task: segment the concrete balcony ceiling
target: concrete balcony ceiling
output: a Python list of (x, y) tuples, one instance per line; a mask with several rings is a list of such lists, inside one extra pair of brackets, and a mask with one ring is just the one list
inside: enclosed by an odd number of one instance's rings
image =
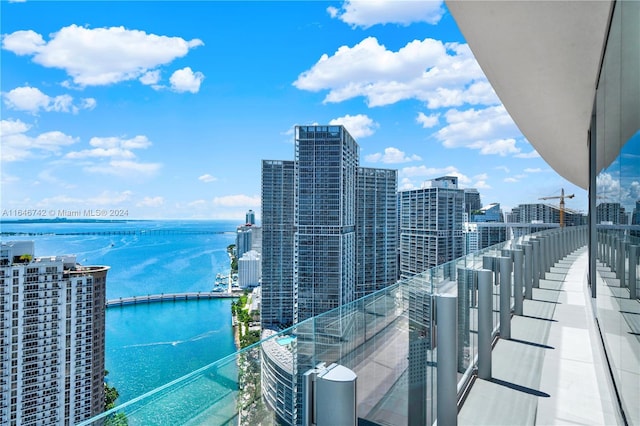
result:
[[(466, 1), (446, 0), (447, 5), (482, 69), (517, 126), (546, 162), (563, 177), (584, 189), (588, 189), (588, 135), (599, 69), (612, 5), (612, 1)], [(598, 159), (598, 171), (607, 166), (607, 159)]]

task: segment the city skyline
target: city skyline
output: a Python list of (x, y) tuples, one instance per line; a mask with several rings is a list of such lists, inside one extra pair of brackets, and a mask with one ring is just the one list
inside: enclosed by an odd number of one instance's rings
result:
[[(374, 3), (340, 2), (2, 2), (2, 200), (2, 213), (23, 209), (46, 213), (103, 209), (106, 219), (127, 218), (236, 219), (252, 208), (260, 219), (260, 160), (293, 157), (293, 126), (308, 124), (343, 124), (361, 145), (361, 166), (397, 169), (399, 190), (420, 188), (422, 183), (443, 175), (457, 176), (461, 188), (478, 188), (484, 205), (498, 201), (504, 210), (564, 191), (577, 194), (566, 207), (586, 211), (586, 192), (558, 176), (524, 139), (492, 91), (445, 6), (439, 2)], [(127, 216), (109, 216), (113, 210)]]

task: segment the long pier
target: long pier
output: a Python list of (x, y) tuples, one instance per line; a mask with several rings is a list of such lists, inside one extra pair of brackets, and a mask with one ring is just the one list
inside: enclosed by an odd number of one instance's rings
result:
[(203, 300), (221, 298), (236, 298), (240, 297), (240, 294), (224, 292), (190, 292), (186, 293), (167, 293), (151, 295), (126, 297), (119, 298), (106, 301), (106, 308), (140, 304), (170, 302), (192, 300)]

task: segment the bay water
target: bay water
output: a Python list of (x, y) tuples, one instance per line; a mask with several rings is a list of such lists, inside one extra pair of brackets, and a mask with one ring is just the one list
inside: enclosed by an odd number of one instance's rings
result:
[[(107, 276), (107, 299), (152, 294), (209, 291), (213, 288), (216, 274), (229, 272), (229, 258), (226, 251), (227, 245), (235, 243), (236, 221), (155, 221), (77, 222), (68, 221), (27, 223), (1, 222), (2, 241), (19, 240), (34, 240), (36, 256), (76, 255), (78, 264), (111, 266)], [(116, 387), (121, 396), (116, 403), (120, 404), (235, 352), (231, 320), (231, 299), (167, 302), (108, 308), (106, 312), (106, 343), (105, 366), (108, 371), (107, 382)]]

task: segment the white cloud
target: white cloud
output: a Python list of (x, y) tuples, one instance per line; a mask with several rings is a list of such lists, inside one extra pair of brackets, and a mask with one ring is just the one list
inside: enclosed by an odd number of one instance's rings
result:
[[(455, 166), (449, 166), (442, 168), (428, 167), (424, 165), (418, 166), (406, 167), (400, 170), (399, 171), (399, 177), (405, 186), (409, 187), (409, 183), (413, 182), (413, 187), (423, 187), (431, 185), (427, 180), (443, 176), (457, 176), (459, 185), (464, 186), (469, 186), (472, 181), (469, 177), (460, 172)], [(415, 184), (419, 180), (423, 181), (421, 185)]]
[(106, 191), (94, 196), (79, 196), (60, 195), (43, 199), (36, 204), (40, 207), (53, 207), (69, 209), (73, 209), (79, 206), (116, 206), (128, 201), (132, 198), (134, 192), (126, 190), (121, 192)]
[(129, 139), (118, 137), (94, 137), (90, 139), (89, 144), (92, 148), (79, 151), (74, 151), (70, 152), (65, 155), (66, 159), (78, 160), (85, 159), (90, 161), (84, 165), (83, 169), (90, 173), (106, 174), (123, 177), (144, 176), (151, 176), (156, 174), (163, 165), (159, 163), (149, 163), (141, 162), (136, 160), (137, 156), (133, 151), (137, 149), (145, 149), (153, 145), (146, 136), (139, 135)]
[(90, 204), (96, 204), (106, 206), (116, 205), (130, 200), (134, 192), (128, 190), (119, 193), (111, 191), (104, 191), (97, 196), (93, 197), (89, 197)]
[(72, 79), (75, 84), (81, 86), (107, 85), (142, 77), (149, 71), (186, 55), (190, 49), (204, 44), (199, 38), (188, 41), (178, 37), (161, 36), (138, 30), (130, 30), (123, 27), (97, 28), (93, 29), (74, 25), (61, 28), (58, 32), (51, 34), (50, 39), (47, 43), (41, 35), (31, 30), (15, 32), (4, 36), (2, 40), (2, 47), (19, 55), (33, 55), (33, 61), (45, 67), (63, 69)]
[(529, 159), (534, 158), (539, 158), (540, 156), (537, 151), (533, 150), (533, 151), (526, 153), (520, 153), (515, 155), (514, 157), (519, 158)]
[(422, 125), (423, 128), (431, 128), (435, 126), (439, 123), (439, 114), (432, 114), (428, 116), (423, 113), (424, 112), (419, 112), (419, 113), (416, 119), (417, 122)]
[(159, 163), (144, 163), (128, 160), (112, 160), (107, 163), (103, 163), (85, 166), (83, 169), (88, 172), (93, 173), (112, 175), (120, 177), (147, 176), (151, 176), (156, 174), (163, 165)]
[(208, 183), (213, 182), (217, 180), (217, 178), (209, 174), (205, 174), (200, 176), (197, 179), (205, 183)]
[(405, 99), (417, 99), (426, 103), (427, 107), (432, 108), (459, 106), (465, 104), (498, 104), (499, 101), (485, 77), (467, 45), (456, 43), (444, 43), (433, 39), (415, 40), (396, 51), (389, 50), (374, 37), (368, 37), (353, 47), (342, 46), (331, 56), (324, 53), (313, 67), (299, 75), (293, 85), (299, 89), (315, 92), (325, 90), (329, 91), (324, 100), (325, 103), (337, 103), (360, 96), (365, 97), (370, 107), (392, 104)]
[(417, 189), (417, 188), (411, 180), (412, 179), (406, 178), (402, 178), (400, 181), (398, 189), (401, 191)]
[(77, 138), (72, 137), (59, 131), (53, 131), (42, 133), (34, 137), (27, 135), (30, 126), (19, 120), (2, 120), (0, 123), (0, 139), (2, 140), (1, 161), (10, 162), (23, 160), (37, 156), (43, 156), (58, 155), (62, 147), (70, 145), (77, 142)]
[(158, 70), (152, 70), (154, 71), (149, 71), (143, 74), (139, 79), (140, 82), (145, 85), (156, 85), (160, 80), (160, 71)]
[(352, 116), (348, 114), (345, 116), (330, 120), (329, 125), (343, 125), (349, 133), (356, 139), (371, 136), (379, 125), (366, 115), (362, 114), (359, 114)]
[(17, 31), (11, 34), (3, 35), (2, 40), (2, 48), (9, 50), (18, 55), (27, 55), (37, 51), (47, 44), (46, 43), (41, 35), (31, 30), (20, 30), (22, 31)]
[(196, 200), (187, 204), (188, 207), (201, 207), (206, 206), (207, 202), (206, 200), (200, 199), (198, 200)]
[(81, 108), (90, 110), (94, 109), (97, 104), (97, 101), (93, 98), (83, 98), (82, 101)]
[(491, 189), (492, 187), (483, 180), (478, 180), (471, 186), (477, 189)]
[(331, 17), (339, 19), (353, 27), (358, 27), (367, 28), (377, 24), (385, 24), (389, 23), (398, 24), (406, 26), (412, 23), (423, 22), (435, 25), (439, 22), (445, 12), (441, 1), (394, 1), (386, 0), (368, 1), (345, 0), (341, 8), (329, 7), (327, 10)]
[(493, 169), (500, 170), (501, 170), (505, 172), (505, 173), (509, 173), (510, 171), (510, 169), (506, 166), (498, 166)]
[(228, 207), (239, 207), (243, 206), (252, 207), (259, 207), (261, 204), (261, 198), (258, 196), (253, 196), (253, 197), (242, 194), (232, 195), (220, 197), (215, 197), (213, 200), (213, 204), (217, 206)]
[(384, 153), (376, 153), (368, 155), (365, 158), (366, 161), (375, 163), (376, 162), (380, 162), (390, 164), (401, 163), (413, 161), (419, 161), (422, 159), (418, 155), (414, 155), (408, 156), (402, 151), (394, 147), (385, 148)]
[(45, 94), (37, 88), (25, 86), (13, 89), (3, 94), (4, 103), (10, 109), (28, 112), (34, 114), (38, 113), (40, 110), (60, 112), (71, 112), (76, 113), (81, 109), (93, 109), (96, 104), (95, 99), (91, 98), (82, 99), (79, 105), (74, 105), (73, 101), (73, 97), (67, 94), (51, 97)]
[(8, 120), (4, 120), (0, 121), (0, 134), (3, 138), (3, 139), (10, 136), (19, 134), (27, 132), (30, 128), (30, 126), (20, 120), (14, 120), (10, 119)]
[(625, 206), (635, 206), (635, 202), (640, 199), (640, 182), (636, 181), (626, 182), (622, 184), (619, 179), (607, 172), (601, 172), (596, 179), (596, 189), (599, 200), (597, 202), (619, 202)]
[(59, 178), (52, 173), (55, 172), (51, 169), (45, 169), (40, 171), (37, 175), (38, 180), (33, 182), (39, 184), (44, 182), (50, 186), (54, 186), (57, 188), (72, 189), (77, 188), (77, 184), (73, 183), (69, 183)]
[(519, 180), (513, 177), (507, 177), (509, 178), (505, 178), (503, 181), (507, 183), (514, 183), (519, 182)]
[(470, 109), (462, 111), (452, 109), (446, 112), (445, 117), (448, 124), (436, 132), (435, 136), (446, 148), (454, 148), (463, 147), (480, 150), (480, 154), (497, 154), (501, 156), (520, 153), (520, 149), (516, 147), (516, 138), (520, 135), (519, 130), (503, 106), (499, 105), (480, 109)]
[(137, 207), (159, 207), (163, 205), (165, 200), (162, 196), (157, 196), (155, 197), (144, 197), (141, 201), (136, 204)]
[(135, 149), (144, 149), (150, 147), (151, 143), (146, 136), (139, 135), (130, 139), (125, 139), (117, 137), (94, 137), (90, 139), (89, 145), (95, 148), (78, 151), (70, 152), (65, 155), (65, 158), (73, 159), (94, 158), (118, 158), (131, 159), (136, 157), (132, 150)]
[(524, 172), (529, 173), (539, 173), (544, 171), (543, 169), (539, 168), (526, 168), (525, 167)]
[(204, 74), (200, 72), (196, 72), (194, 73), (190, 67), (186, 67), (176, 71), (170, 76), (171, 89), (177, 92), (186, 92), (197, 93), (204, 78)]

